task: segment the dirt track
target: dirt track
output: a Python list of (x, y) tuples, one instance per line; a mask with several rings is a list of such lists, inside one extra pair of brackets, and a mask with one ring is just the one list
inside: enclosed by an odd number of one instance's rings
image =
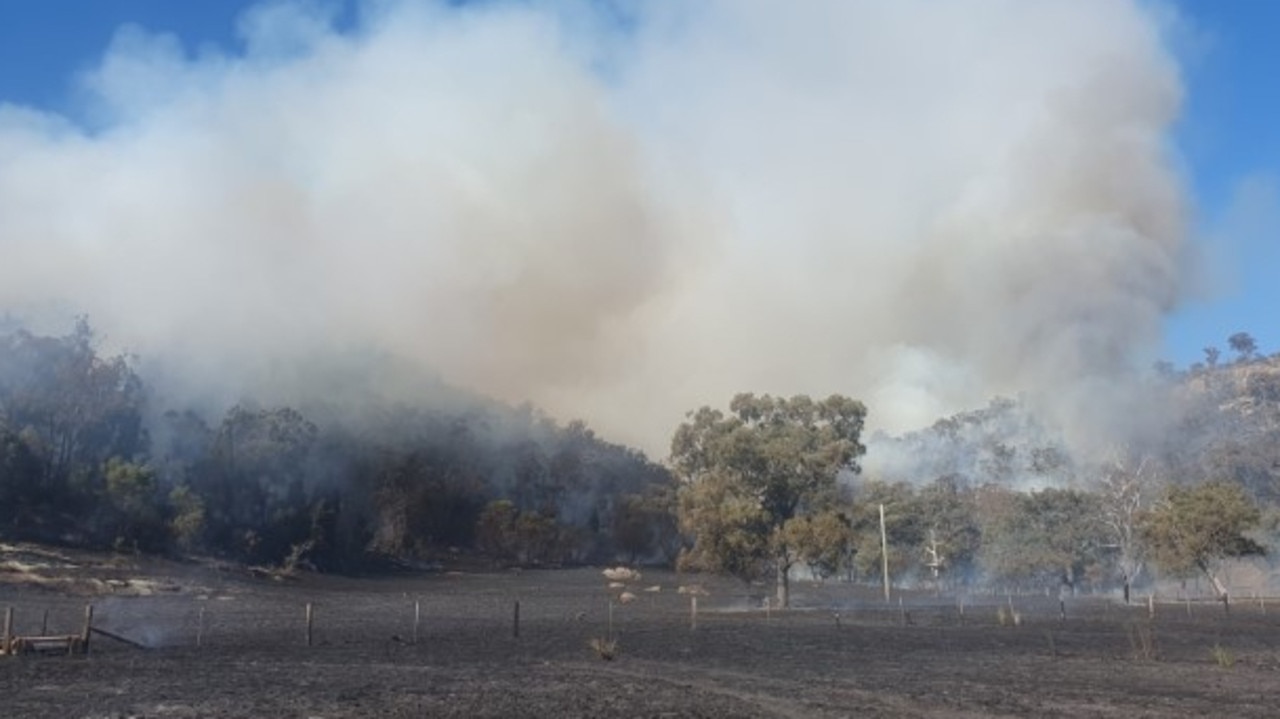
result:
[[(76, 631), (86, 601), (94, 601), (99, 626), (157, 647), (146, 652), (95, 636), (89, 657), (0, 657), (0, 703), (5, 717), (404, 717), (699, 716), (703, 717), (1276, 716), (1280, 709), (1280, 602), (1267, 615), (1255, 604), (1240, 603), (1227, 618), (1219, 608), (1200, 605), (1188, 619), (1183, 605), (1161, 605), (1151, 625), (1145, 607), (1124, 607), (1096, 598), (1070, 600), (1067, 622), (1059, 622), (1057, 601), (1015, 597), (1022, 625), (999, 627), (994, 597), (960, 615), (953, 599), (907, 598), (906, 614), (876, 601), (874, 591), (842, 585), (797, 587), (797, 603), (809, 608), (784, 613), (749, 610), (741, 584), (708, 580), (696, 632), (689, 629), (689, 597), (675, 594), (675, 575), (646, 572), (630, 605), (614, 605), (613, 626), (621, 653), (613, 662), (600, 661), (587, 642), (608, 632), (609, 593), (598, 570), (436, 575), (360, 580), (314, 577), (285, 582), (161, 565), (160, 591), (150, 596), (89, 598), (26, 583), (0, 582), (0, 607), (15, 607), (19, 634), (36, 632), (48, 608), (50, 631)], [(314, 647), (305, 644), (304, 605), (315, 603)], [(1210, 655), (1215, 644), (1233, 655), (1235, 665), (1222, 668)], [(414, 600), (421, 602), (420, 642), (412, 645)], [(521, 636), (512, 637), (513, 603), (521, 601)], [(203, 646), (195, 647), (200, 608), (204, 608)]]

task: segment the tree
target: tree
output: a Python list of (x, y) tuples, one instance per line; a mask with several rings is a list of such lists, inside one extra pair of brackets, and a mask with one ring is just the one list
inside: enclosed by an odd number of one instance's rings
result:
[(1101, 519), (1112, 547), (1117, 551), (1116, 565), (1121, 573), (1124, 601), (1129, 603), (1132, 583), (1140, 574), (1144, 566), (1139, 533), (1139, 523), (1143, 509), (1152, 491), (1154, 479), (1150, 461), (1144, 457), (1134, 467), (1122, 459), (1116, 458), (1103, 467), (1097, 489), (1101, 500)]
[(973, 569), (982, 544), (982, 535), (978, 520), (973, 491), (966, 486), (961, 478), (955, 475), (944, 475), (918, 491), (917, 502), (928, 531), (928, 545), (923, 549), (935, 579), (945, 576), (954, 581), (967, 579)]
[(128, 548), (155, 551), (162, 549), (167, 545), (168, 531), (163, 513), (163, 504), (154, 472), (148, 466), (113, 458), (108, 462), (105, 470), (106, 496), (111, 508), (111, 523), (114, 527), (112, 544), (118, 549)]
[(890, 483), (879, 481), (870, 481), (861, 484), (855, 496), (856, 504), (853, 520), (855, 536), (854, 561), (857, 569), (863, 577), (881, 576), (886, 555), (882, 550), (879, 506), (885, 507), (885, 531), (888, 547), (887, 555), (890, 577), (896, 577), (908, 572), (924, 559), (922, 555), (926, 530), (913, 488), (905, 482)]
[(1157, 564), (1176, 575), (1199, 571), (1204, 573), (1225, 605), (1229, 605), (1228, 591), (1218, 576), (1218, 564), (1224, 559), (1265, 553), (1263, 548), (1246, 534), (1258, 525), (1262, 515), (1259, 508), (1242, 486), (1235, 482), (1217, 480), (1191, 487), (1170, 487), (1160, 502), (1143, 518), (1142, 533)]
[(170, 530), (179, 547), (188, 552), (199, 544), (205, 528), (205, 510), (203, 501), (185, 485), (179, 485), (170, 492), (169, 501), (175, 513), (169, 523)]
[(510, 500), (495, 500), (487, 504), (477, 520), (476, 538), (478, 547), (484, 553), (497, 560), (514, 559), (518, 552), (517, 521), (520, 513)]
[(1097, 495), (1073, 489), (1046, 489), (1036, 492), (1010, 495), (1011, 502), (995, 517), (984, 535), (983, 561), (994, 574), (1010, 579), (1032, 579), (1055, 574), (1063, 585), (1074, 589), (1085, 570), (1099, 563), (1099, 550), (1105, 542), (1105, 535), (1100, 519), (1101, 511)]
[[(85, 318), (79, 318), (72, 333), (63, 337), (42, 337), (20, 330), (0, 338), (0, 415), (40, 461), (42, 469), (33, 494), (43, 505), (36, 510), (46, 518), (55, 514), (81, 515), (94, 511), (104, 483), (103, 471), (112, 457), (131, 459), (145, 452), (148, 440), (142, 424), (144, 397), (142, 383), (127, 356), (105, 358), (96, 354), (93, 332)], [(84, 532), (85, 526), (75, 526), (76, 533)]]
[(856, 461), (866, 450), (859, 440), (867, 411), (862, 403), (836, 394), (818, 403), (803, 395), (788, 399), (740, 393), (731, 403), (729, 416), (708, 406), (691, 413), (676, 431), (672, 441), (672, 464), (686, 489), (681, 502), (682, 524), (695, 536), (690, 558), (697, 565), (739, 573), (757, 568), (758, 559), (767, 559), (775, 571), (780, 606), (789, 606), (789, 569), (798, 556), (782, 529), (795, 516), (818, 512), (833, 500), (839, 473), (859, 471)]
[(22, 533), (14, 529), (33, 521), (32, 513), (43, 503), (38, 495), (42, 466), (39, 458), (22, 438), (11, 430), (0, 419), (0, 538), (8, 538)]
[(1238, 361), (1244, 362), (1253, 358), (1257, 351), (1257, 346), (1253, 337), (1246, 332), (1238, 332), (1231, 335), (1228, 339), (1228, 343), (1232, 351), (1236, 352), (1238, 356)]
[(745, 581), (751, 581), (763, 576), (770, 554), (770, 519), (756, 498), (743, 492), (730, 477), (717, 473), (702, 477), (683, 488), (679, 494), (679, 517), (682, 530), (695, 537), (695, 543), (682, 552), (677, 568), (727, 573)]
[(1212, 346), (1208, 346), (1203, 349), (1205, 357), (1205, 364), (1211, 369), (1215, 368), (1220, 358), (1221, 352), (1217, 347)]
[(306, 476), (318, 432), (316, 426), (293, 408), (253, 409), (239, 405), (230, 409), (217, 430), (201, 475), (191, 485), (204, 503), (207, 536), (216, 548), (229, 548), (245, 560), (277, 562), (285, 558), (293, 546), (310, 538), (313, 525)]
[(633, 565), (641, 559), (666, 554), (666, 549), (678, 534), (675, 516), (665, 494), (655, 489), (643, 495), (637, 494), (628, 494), (621, 497), (614, 508), (611, 526), (611, 533), (615, 550), (623, 552)]
[(794, 517), (784, 525), (782, 532), (786, 545), (798, 555), (799, 560), (807, 565), (814, 576), (823, 579), (836, 575), (848, 561), (853, 552), (854, 536), (849, 515), (832, 509), (813, 514)]

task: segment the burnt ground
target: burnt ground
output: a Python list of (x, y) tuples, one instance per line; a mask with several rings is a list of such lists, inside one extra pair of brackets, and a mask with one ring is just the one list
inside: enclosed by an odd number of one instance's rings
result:
[[(611, 592), (598, 569), (449, 573), (359, 579), (307, 576), (294, 580), (256, 578), (230, 568), (126, 561), (92, 567), (70, 560), (62, 567), (0, 566), (0, 607), (14, 607), (18, 634), (38, 633), (47, 609), (50, 633), (78, 632), (86, 601), (95, 604), (95, 625), (149, 645), (146, 651), (95, 635), (89, 656), (0, 656), (0, 717), (518, 717), (597, 716), (659, 717), (1274, 716), (1280, 713), (1280, 601), (1268, 613), (1255, 602), (1239, 602), (1228, 616), (1212, 605), (1157, 604), (1153, 622), (1144, 606), (1126, 607), (1102, 598), (1070, 598), (1064, 622), (1055, 598), (1013, 597), (1021, 625), (1000, 626), (996, 610), (1006, 598), (970, 599), (962, 616), (954, 598), (906, 595), (903, 607), (883, 605), (872, 588), (798, 583), (794, 593), (801, 609), (765, 614), (740, 583), (650, 571), (630, 586), (637, 600), (612, 607), (618, 657), (603, 662), (588, 643), (608, 633)], [(690, 598), (674, 591), (680, 582), (704, 584), (697, 629), (690, 628)], [(314, 603), (314, 646), (305, 645), (305, 603)], [(412, 644), (414, 601), (422, 607), (419, 642)], [(520, 637), (513, 636), (514, 601), (521, 601)], [(203, 609), (202, 646), (195, 646)], [(58, 571), (68, 581), (48, 581)]]

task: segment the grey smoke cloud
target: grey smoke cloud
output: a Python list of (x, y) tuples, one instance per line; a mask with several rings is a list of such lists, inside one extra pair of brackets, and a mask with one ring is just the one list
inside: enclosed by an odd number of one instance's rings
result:
[(1080, 413), (1080, 388), (1120, 387), (1158, 339), (1161, 319), (1182, 293), (1186, 201), (1167, 142), (1182, 88), (1159, 18), (1139, 1), (776, 2), (620, 3), (623, 26), (597, 4), (487, 3), (459, 8), (404, 0), (367, 4), (355, 30), (339, 34), (319, 6), (275, 3), (244, 17), (245, 54), (190, 53), (165, 35), (126, 27), (84, 81), (93, 125), (10, 104), (0, 111), (0, 307), (25, 316), (85, 311), (112, 342), (164, 364), (171, 391), (226, 398), (265, 391), (304, 397), (333, 391), (324, 358), (378, 355), (507, 400), (529, 400), (659, 454), (685, 410), (744, 391), (848, 393), (867, 400), (875, 426), (906, 430), (998, 394), (1032, 393), (1066, 418)]

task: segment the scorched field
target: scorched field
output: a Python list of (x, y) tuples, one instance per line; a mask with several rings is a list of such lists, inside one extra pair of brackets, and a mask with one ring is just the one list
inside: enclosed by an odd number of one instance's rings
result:
[(13, 608), (13, 636), (80, 633), (87, 603), (94, 609), (88, 655), (26, 654), (0, 657), (0, 715), (7, 717), (680, 717), (1275, 716), (1280, 709), (1280, 606), (1240, 599), (1228, 614), (1218, 605), (1167, 597), (1126, 606), (1112, 598), (1075, 597), (1060, 605), (1056, 596), (951, 596), (909, 592), (887, 604), (874, 588), (797, 582), (792, 611), (764, 610), (764, 589), (722, 579), (647, 571), (612, 588), (600, 569), (440, 572), (360, 579), (311, 576), (282, 580), (227, 567), (130, 560), (94, 560), (43, 550), (7, 547), (0, 577), (0, 609)]

